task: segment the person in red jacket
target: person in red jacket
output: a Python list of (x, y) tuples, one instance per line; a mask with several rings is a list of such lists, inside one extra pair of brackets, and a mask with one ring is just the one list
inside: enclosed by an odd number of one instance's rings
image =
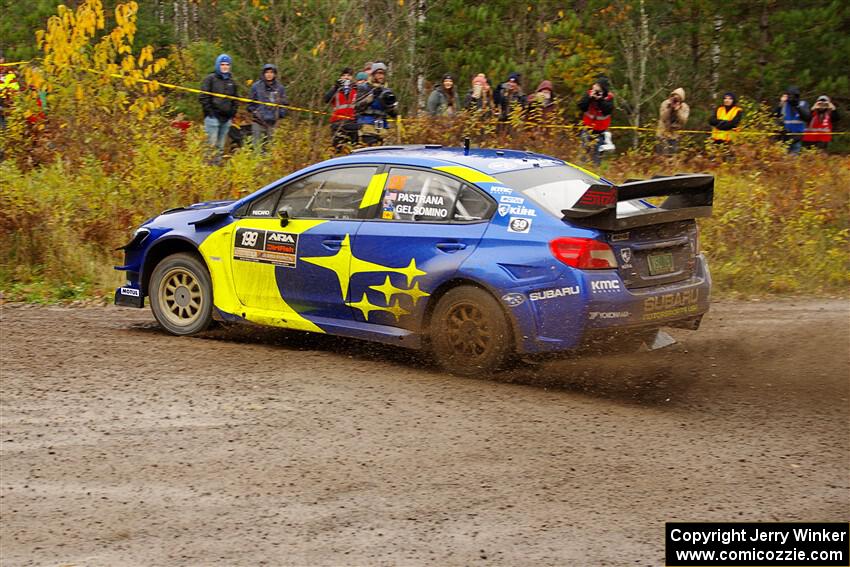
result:
[(816, 147), (825, 150), (831, 140), (834, 125), (839, 119), (838, 111), (827, 95), (820, 95), (812, 108), (810, 121), (806, 127), (802, 139), (802, 143), (804, 147)]
[(586, 128), (582, 130), (582, 143), (591, 155), (594, 164), (600, 165), (602, 152), (613, 151), (615, 147), (611, 140), (609, 128), (614, 107), (614, 95), (610, 90), (610, 84), (608, 78), (604, 76), (598, 76), (596, 81), (579, 102), (578, 106), (582, 113), (582, 122)]
[(338, 80), (326, 93), (324, 97), (325, 102), (332, 105), (331, 123), (332, 141), (334, 148), (339, 150), (346, 144), (356, 144), (358, 140), (358, 129), (356, 121), (354, 104), (357, 96), (357, 89), (352, 80), (353, 71), (350, 67), (346, 67), (342, 71)]

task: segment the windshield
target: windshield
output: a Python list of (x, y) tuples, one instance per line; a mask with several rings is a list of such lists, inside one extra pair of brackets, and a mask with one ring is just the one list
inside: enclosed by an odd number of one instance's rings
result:
[(530, 199), (559, 218), (563, 216), (561, 210), (572, 208), (578, 200), (592, 184), (603, 182), (587, 173), (581, 171), (572, 167), (559, 165), (549, 167), (525, 169), (516, 171), (495, 174), (495, 177), (507, 186), (522, 192), (524, 196)]

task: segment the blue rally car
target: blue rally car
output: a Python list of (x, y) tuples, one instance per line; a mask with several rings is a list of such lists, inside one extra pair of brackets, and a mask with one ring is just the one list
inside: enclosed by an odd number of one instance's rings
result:
[(210, 202), (169, 210), (143, 224), (124, 248), (127, 283), (116, 290), (115, 304), (142, 308), (146, 297), (159, 324), (174, 335), (191, 335), (205, 330), (213, 319), (244, 322), (365, 339), (416, 349), (428, 349), (443, 368), (455, 374), (470, 375), (492, 372), (513, 357), (572, 351), (599, 341), (624, 348), (652, 340), (662, 325), (696, 329), (709, 306), (710, 278), (705, 258), (700, 252), (696, 218), (711, 215), (714, 179), (707, 175), (677, 175), (615, 185), (579, 167), (548, 156), (521, 151), (425, 146), (372, 147), (301, 169), (240, 200)]

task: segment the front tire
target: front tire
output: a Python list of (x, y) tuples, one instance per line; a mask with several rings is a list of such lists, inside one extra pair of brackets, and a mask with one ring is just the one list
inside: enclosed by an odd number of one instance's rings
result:
[(149, 288), (150, 303), (153, 314), (161, 326), (171, 334), (182, 336), (195, 334), (204, 331), (212, 322), (212, 287), (209, 273), (205, 265), (192, 254), (179, 253), (167, 257), (158, 264), (152, 273)]
[(461, 286), (450, 290), (440, 298), (431, 317), (430, 332), (432, 353), (440, 366), (450, 373), (463, 376), (478, 376), (492, 373), (502, 366), (513, 351), (509, 324), (498, 302), (487, 292), (477, 287)]

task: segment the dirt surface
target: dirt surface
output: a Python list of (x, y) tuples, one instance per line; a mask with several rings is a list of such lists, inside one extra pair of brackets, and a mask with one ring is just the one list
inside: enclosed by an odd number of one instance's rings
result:
[(147, 309), (4, 306), (2, 310), (2, 457), (0, 473), (0, 564), (10, 565), (663, 565), (664, 521), (846, 521), (850, 516), (850, 362), (850, 305), (846, 301), (801, 301), (716, 303), (699, 332), (670, 331), (682, 342), (662, 352), (554, 362), (481, 380), (448, 377), (406, 351), (333, 338), (245, 327), (213, 332), (202, 338), (174, 338), (159, 330)]

